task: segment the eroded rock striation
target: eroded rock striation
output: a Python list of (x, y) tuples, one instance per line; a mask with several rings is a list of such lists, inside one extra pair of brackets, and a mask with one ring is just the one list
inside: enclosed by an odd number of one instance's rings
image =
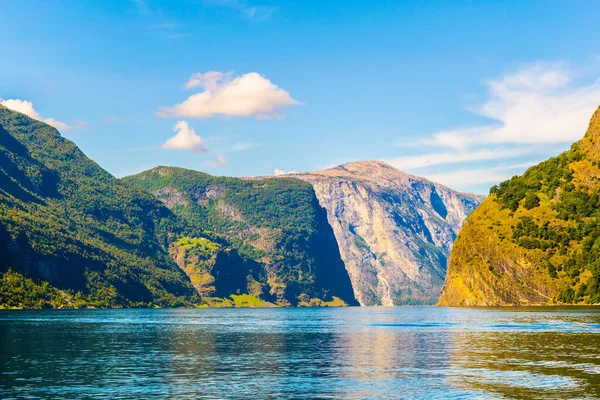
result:
[(456, 192), (440, 184), (402, 172), (383, 162), (377, 161), (365, 161), (348, 163), (334, 168), (310, 173), (286, 175), (312, 183), (320, 204), (327, 210), (328, 220), (333, 229), (342, 257), (351, 280), (355, 295), (361, 305), (372, 305), (433, 304), (438, 300), (447, 270), (447, 259), (457, 234), (467, 216), (481, 203), (482, 196)]

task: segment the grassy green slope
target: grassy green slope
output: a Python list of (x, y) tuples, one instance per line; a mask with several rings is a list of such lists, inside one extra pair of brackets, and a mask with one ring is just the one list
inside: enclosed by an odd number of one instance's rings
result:
[[(333, 232), (327, 221), (325, 210), (320, 207), (311, 185), (296, 179), (267, 179), (253, 180), (212, 176), (201, 172), (172, 167), (159, 167), (124, 179), (127, 183), (138, 186), (152, 193), (170, 207), (172, 211), (196, 227), (207, 229), (207, 234), (220, 239), (221, 251), (216, 257), (215, 264), (218, 268), (203, 268), (209, 275), (199, 276), (197, 280), (205, 283), (202, 290), (211, 290), (220, 297), (234, 292), (251, 294), (264, 300), (283, 305), (317, 305), (332, 301), (334, 296), (349, 304), (356, 304), (350, 281), (340, 256)], [(192, 258), (205, 264), (210, 254), (204, 256), (196, 254)], [(178, 249), (172, 249), (176, 257), (184, 257)]]
[[(168, 255), (167, 246), (183, 229), (180, 220), (150, 195), (137, 188), (130, 187), (116, 179), (83, 154), (72, 142), (61, 137), (58, 131), (50, 126), (0, 106), (0, 274), (12, 269), (4, 281), (13, 291), (46, 282), (44, 291), (53, 293), (52, 301), (39, 303), (48, 306), (71, 306), (75, 304), (93, 306), (171, 306), (189, 304), (197, 299), (194, 289), (187, 278)], [(23, 305), (35, 304), (36, 299), (28, 298)], [(5, 303), (18, 306), (7, 299), (3, 299)]]
[(568, 151), (531, 168), (523, 174), (492, 188), (489, 197), (470, 216), (454, 244), (445, 286), (440, 301), (440, 305), (531, 305), (554, 304), (600, 304), (600, 107), (592, 118), (586, 136)]

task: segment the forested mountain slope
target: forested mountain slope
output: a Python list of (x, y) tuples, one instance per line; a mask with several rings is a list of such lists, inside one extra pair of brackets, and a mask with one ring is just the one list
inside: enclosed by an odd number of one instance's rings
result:
[(32, 307), (57, 306), (176, 306), (197, 302), (197, 296), (188, 279), (168, 254), (167, 245), (186, 229), (188, 234), (193, 233), (161, 203), (142, 190), (128, 186), (112, 176), (87, 157), (70, 141), (64, 138), (51, 126), (0, 106), (0, 273), (4, 273), (0, 282), (0, 305)]
[(185, 269), (200, 292), (219, 297), (233, 293), (248, 295), (252, 298), (280, 305), (353, 305), (357, 303), (332, 230), (327, 221), (326, 212), (319, 204), (311, 185), (296, 179), (245, 179), (213, 176), (196, 171), (170, 167), (158, 167), (124, 179), (128, 183), (149, 191), (192, 226), (203, 229), (219, 242), (218, 246), (210, 248), (187, 242), (181, 242), (171, 247), (171, 252), (181, 267)]
[(600, 108), (593, 115), (585, 137), (562, 154), (530, 168), (523, 174), (492, 188), (489, 196), (469, 218), (459, 235), (452, 251), (448, 275), (439, 304), (457, 306), (576, 304), (600, 304)]

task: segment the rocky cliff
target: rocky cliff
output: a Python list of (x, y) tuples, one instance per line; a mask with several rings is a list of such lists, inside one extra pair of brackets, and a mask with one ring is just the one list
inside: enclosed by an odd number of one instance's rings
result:
[(441, 305), (466, 306), (573, 304), (600, 304), (600, 108), (591, 119), (589, 128), (583, 139), (564, 153), (532, 167), (523, 174), (492, 188), (489, 196), (469, 218), (457, 239), (452, 252), (447, 279), (440, 301)]
[(439, 184), (400, 171), (383, 162), (368, 161), (349, 163), (330, 169), (310, 173), (287, 175), (312, 183), (320, 204), (327, 210), (328, 220), (333, 229), (342, 257), (351, 280), (355, 295), (361, 305), (373, 305), (432, 304), (437, 301), (446, 275), (447, 259), (456, 236), (467, 216), (482, 200), (481, 196), (459, 193)]

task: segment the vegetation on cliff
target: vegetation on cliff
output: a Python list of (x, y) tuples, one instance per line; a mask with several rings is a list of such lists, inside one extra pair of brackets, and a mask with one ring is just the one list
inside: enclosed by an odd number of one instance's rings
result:
[(199, 291), (207, 296), (227, 297), (233, 294), (247, 294), (268, 304), (287, 305), (327, 305), (356, 304), (351, 285), (325, 212), (320, 206), (311, 185), (296, 179), (244, 179), (212, 176), (201, 172), (171, 167), (158, 167), (124, 179), (128, 184), (137, 186), (152, 193), (191, 226), (204, 229), (220, 246), (209, 249), (186, 241), (170, 248), (181, 268), (186, 271)]
[[(0, 106), (0, 271), (3, 275), (3, 304), (14, 306), (19, 290), (23, 290), (24, 306), (34, 304), (33, 293), (39, 293), (39, 307), (57, 305), (62, 301), (55, 293), (63, 293), (65, 298), (74, 298), (79, 306), (111, 307), (134, 306), (177, 306), (188, 305), (198, 301), (196, 293), (186, 277), (171, 259), (167, 250), (167, 244), (185, 228), (169, 210), (147, 193), (123, 184), (88, 158), (70, 141), (61, 137), (58, 131), (50, 126)], [(7, 297), (8, 287), (13, 295)]]
[(489, 197), (470, 217), (458, 237), (452, 252), (447, 280), (440, 302), (445, 305), (578, 304), (595, 304), (600, 302), (600, 108), (592, 118), (589, 128), (584, 138), (562, 154), (530, 168), (523, 174), (491, 188)]
[(249, 181), (232, 178), (218, 178), (192, 171), (177, 170), (169, 182), (187, 188), (186, 197), (179, 198), (177, 193), (160, 192), (158, 196), (167, 206), (143, 189), (161, 184), (160, 180), (147, 180), (136, 186), (136, 179), (118, 180), (89, 159), (71, 142), (51, 126), (0, 106), (0, 307), (18, 308), (229, 306), (300, 305), (337, 305), (354, 304), (353, 292), (331, 230), (310, 186), (298, 180), (269, 181)]

